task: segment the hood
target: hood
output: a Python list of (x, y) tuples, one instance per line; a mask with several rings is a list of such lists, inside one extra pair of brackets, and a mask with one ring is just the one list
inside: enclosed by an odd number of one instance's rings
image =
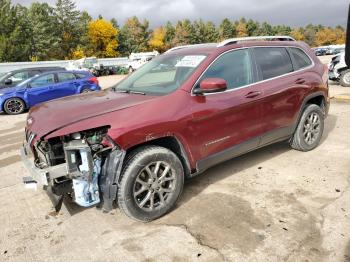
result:
[(146, 102), (155, 98), (154, 96), (149, 96), (133, 94), (120, 93), (108, 90), (107, 91), (95, 92), (67, 97), (46, 102), (32, 108), (29, 113), (27, 123), (27, 128), (33, 132), (36, 133), (38, 138), (46, 135), (56, 130), (82, 120), (120, 110), (126, 109)]

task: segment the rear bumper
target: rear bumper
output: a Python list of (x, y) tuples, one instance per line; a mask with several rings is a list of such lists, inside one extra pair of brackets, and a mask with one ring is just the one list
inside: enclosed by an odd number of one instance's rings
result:
[(47, 168), (41, 169), (35, 166), (34, 162), (34, 158), (31, 150), (29, 145), (25, 142), (20, 151), (21, 158), (23, 163), (25, 167), (29, 172), (33, 181), (42, 186), (49, 186), (50, 183), (53, 179), (67, 175), (67, 173), (66, 164), (63, 164)]

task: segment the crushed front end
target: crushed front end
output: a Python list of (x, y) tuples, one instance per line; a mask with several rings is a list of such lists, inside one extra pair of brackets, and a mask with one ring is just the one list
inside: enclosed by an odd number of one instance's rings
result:
[(22, 161), (30, 172), (32, 176), (24, 178), (24, 183), (35, 183), (42, 186), (47, 192), (57, 212), (60, 210), (64, 197), (69, 197), (78, 205), (84, 207), (89, 207), (100, 203), (105, 211), (110, 211), (117, 194), (118, 181), (125, 152), (118, 147), (108, 135), (108, 127), (104, 127), (75, 133), (46, 140), (42, 139), (35, 140), (35, 134), (26, 130), (26, 141), (21, 150)]

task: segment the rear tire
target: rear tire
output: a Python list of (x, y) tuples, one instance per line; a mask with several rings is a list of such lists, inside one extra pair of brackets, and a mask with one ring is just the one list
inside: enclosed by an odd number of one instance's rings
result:
[(83, 93), (88, 93), (93, 92), (93, 90), (86, 88), (87, 89), (84, 89), (80, 92)]
[(4, 104), (4, 110), (7, 114), (11, 115), (15, 115), (23, 113), (25, 109), (25, 104), (23, 100), (19, 98), (10, 98), (6, 100)]
[(165, 148), (156, 146), (147, 146), (139, 149), (131, 153), (131, 157), (127, 157), (126, 164), (123, 170), (117, 197), (119, 207), (126, 215), (135, 220), (142, 222), (148, 222), (158, 218), (169, 212), (174, 206), (182, 192), (184, 180), (184, 173), (182, 165), (178, 157), (171, 151)]
[(306, 107), (301, 117), (296, 130), (290, 142), (290, 144), (293, 149), (306, 152), (312, 150), (317, 147), (322, 137), (323, 132), (324, 128), (324, 113), (318, 105), (312, 104)]
[(348, 69), (341, 72), (339, 81), (341, 86), (346, 87), (350, 87), (350, 69)]

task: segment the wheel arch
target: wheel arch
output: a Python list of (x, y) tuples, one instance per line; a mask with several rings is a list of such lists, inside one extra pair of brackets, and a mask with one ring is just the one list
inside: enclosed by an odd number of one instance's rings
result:
[(294, 125), (294, 126), (293, 130), (295, 131), (301, 118), (306, 106), (311, 104), (315, 104), (319, 106), (324, 112), (326, 116), (328, 113), (327, 99), (324, 93), (324, 92), (319, 91), (319, 92), (312, 93), (305, 97), (300, 107), (297, 120)]
[(135, 150), (141, 147), (149, 145), (153, 145), (163, 147), (168, 149), (177, 155), (181, 162), (183, 166), (185, 174), (186, 177), (191, 176), (190, 175), (192, 171), (190, 163), (188, 156), (188, 154), (180, 140), (177, 137), (173, 136), (163, 136), (165, 137), (161, 137), (138, 144), (131, 147), (126, 150), (126, 159), (129, 154)]

